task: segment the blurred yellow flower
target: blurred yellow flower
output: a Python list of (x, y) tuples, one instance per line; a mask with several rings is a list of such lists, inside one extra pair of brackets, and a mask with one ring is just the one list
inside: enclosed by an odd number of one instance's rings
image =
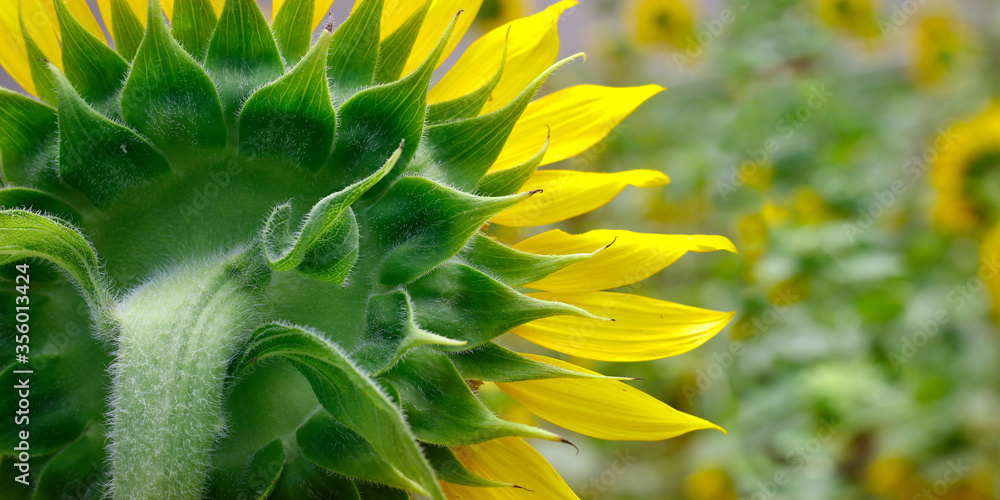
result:
[[(769, 163), (765, 163), (752, 168), (747, 168), (747, 174), (744, 180), (744, 184), (760, 191), (766, 191), (772, 184), (774, 173), (774, 167)], [(748, 165), (749, 163), (743, 165)]]
[(788, 209), (781, 207), (769, 199), (764, 205), (761, 211), (761, 214), (770, 227), (782, 226), (789, 217), (790, 213)]
[(875, 0), (819, 0), (819, 15), (823, 22), (831, 28), (837, 29), (861, 38), (871, 39), (879, 34), (875, 11)]
[(480, 8), (476, 21), (484, 31), (489, 31), (522, 17), (526, 12), (530, 12), (534, 10), (530, 0), (484, 0)]
[(1000, 273), (996, 273), (996, 265), (1000, 258), (1000, 224), (996, 224), (984, 237), (980, 247), (980, 276), (985, 281), (990, 293), (992, 297), (993, 311), (994, 316), (1000, 323)]
[(708, 467), (696, 471), (686, 478), (683, 485), (684, 497), (689, 500), (734, 500), (738, 498), (732, 481), (729, 475), (725, 470), (715, 467)]
[(942, 80), (953, 70), (959, 59), (964, 45), (963, 31), (960, 22), (952, 14), (942, 13), (925, 17), (920, 22), (914, 36), (914, 40), (916, 52), (913, 70), (914, 77), (917, 82), (923, 84), (933, 84)]
[(633, 24), (632, 35), (636, 43), (643, 46), (667, 46), (675, 49), (685, 48), (694, 30), (695, 11), (693, 6), (682, 0), (637, 0), (632, 3), (631, 16)]
[(990, 188), (968, 180), (982, 174), (986, 169), (995, 168), (1000, 157), (1000, 101), (993, 104), (981, 114), (968, 121), (957, 124), (937, 142), (941, 145), (934, 162), (930, 181), (937, 194), (937, 199), (933, 209), (934, 222), (943, 230), (955, 232), (967, 232), (973, 230), (984, 215), (984, 196), (977, 192), (977, 188)]
[(798, 223), (806, 225), (818, 223), (830, 219), (830, 209), (827, 203), (816, 190), (810, 187), (804, 187), (797, 190), (794, 197), (792, 210)]
[(921, 491), (928, 485), (920, 476), (915, 465), (911, 460), (900, 457), (887, 457), (873, 463), (869, 468), (865, 485), (867, 491), (882, 498), (897, 500), (910, 500), (921, 495)]

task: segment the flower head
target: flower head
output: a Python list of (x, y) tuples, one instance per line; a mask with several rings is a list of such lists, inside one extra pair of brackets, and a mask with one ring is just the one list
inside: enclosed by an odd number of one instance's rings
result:
[(652, 276), (690, 252), (736, 251), (725, 237), (596, 230), (574, 235), (554, 228), (509, 247), (485, 234), (483, 226), (535, 227), (557, 223), (599, 209), (625, 189), (663, 187), (669, 177), (652, 169), (604, 173), (542, 168), (589, 150), (645, 101), (664, 90), (655, 84), (629, 88), (581, 85), (533, 98), (550, 73), (573, 58), (559, 62), (558, 20), (576, 1), (566, 0), (485, 33), (432, 85), (433, 75), (470, 27), (482, 3), (476, 0), (359, 0), (347, 21), (312, 40), (330, 1), (275, 0), (270, 22), (252, 0), (105, 0), (100, 10), (115, 42), (112, 50), (83, 0), (25, 0), (0, 14), (8, 33), (0, 62), (35, 99), (0, 89), (0, 148), (4, 177), (0, 231), (2, 264), (38, 256), (61, 266), (85, 294), (92, 317), (65, 319), (86, 329), (93, 318), (114, 353), (84, 335), (74, 341), (107, 356), (66, 357), (107, 378), (67, 375), (58, 389), (93, 403), (70, 417), (55, 448), (78, 444), (98, 484), (108, 474), (115, 495), (134, 498), (191, 498), (223, 492), (252, 497), (302, 498), (309, 490), (377, 497), (415, 492), (435, 498), (575, 498), (574, 494), (524, 438), (563, 440), (552, 432), (498, 418), (474, 393), (484, 383), (493, 384), (540, 418), (588, 436), (616, 440), (658, 440), (719, 426), (675, 409), (625, 382), (551, 357), (511, 352), (496, 341), (509, 331), (553, 351), (585, 359), (625, 362), (665, 358), (695, 349), (725, 327), (733, 315), (614, 291)]
[(837, 29), (863, 39), (872, 39), (879, 34), (876, 20), (874, 0), (819, 0), (819, 14), (824, 23), (830, 27)]
[(934, 159), (930, 181), (937, 194), (937, 198), (933, 209), (934, 221), (942, 229), (955, 232), (967, 232), (976, 228), (978, 224), (995, 219), (997, 209), (995, 188), (996, 182), (990, 182), (1000, 171), (996, 167), (1000, 157), (1000, 104), (993, 104), (979, 115), (956, 125), (941, 135), (936, 142)]
[(632, 2), (631, 15), (633, 22), (632, 32), (634, 39), (639, 45), (652, 47), (663, 46), (677, 49), (686, 48), (690, 38), (694, 31), (695, 13), (694, 6), (685, 0), (636, 0)]

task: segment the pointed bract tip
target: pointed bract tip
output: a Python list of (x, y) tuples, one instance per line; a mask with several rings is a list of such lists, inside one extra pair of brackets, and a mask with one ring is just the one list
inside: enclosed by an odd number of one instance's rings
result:
[(523, 487), (519, 485), (513, 484), (512, 487), (517, 489), (521, 489), (526, 491), (529, 492), (534, 493), (534, 491), (530, 489)]
[(532, 196), (536, 194), (539, 194), (544, 192), (544, 190), (540, 189), (535, 189), (537, 190), (533, 190), (526, 193), (527, 195)]

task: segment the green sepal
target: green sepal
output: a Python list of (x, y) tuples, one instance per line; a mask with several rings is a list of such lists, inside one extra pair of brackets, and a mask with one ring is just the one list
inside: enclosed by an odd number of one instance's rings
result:
[(227, 133), (221, 105), (216, 88), (206, 72), (180, 45), (169, 32), (158, 0), (151, 0), (147, 31), (136, 54), (132, 70), (123, 90), (121, 104), (123, 117), (128, 124), (146, 137), (162, 151), (172, 155), (193, 152), (204, 154), (206, 148), (222, 148), (226, 146)]
[(286, 70), (269, 25), (254, 0), (227, 0), (223, 8), (209, 46), (204, 66), (217, 84), (227, 119), (235, 119), (244, 100), (253, 90), (280, 77)]
[(217, 500), (246, 500), (250, 499), (261, 500), (266, 499), (275, 488), (284, 468), (286, 459), (283, 443), (280, 439), (275, 439), (257, 451), (245, 461), (234, 466), (223, 468), (214, 468), (210, 473), (207, 489), (208, 497)]
[(337, 117), (331, 101), (326, 71), (326, 55), (329, 45), (331, 34), (324, 31), (315, 45), (296, 67), (276, 81), (258, 90), (248, 99), (241, 112), (239, 122), (240, 154), (274, 159), (315, 172), (321, 169), (329, 158), (332, 150), (337, 126)]
[(505, 348), (494, 342), (488, 342), (475, 349), (456, 353), (448, 353), (449, 357), (464, 379), (469, 380), (504, 383), (556, 378), (583, 378), (621, 380), (621, 378), (590, 374), (566, 369), (531, 359)]
[(305, 254), (303, 261), (296, 267), (297, 271), (316, 279), (339, 285), (345, 284), (358, 259), (360, 239), (358, 225), (353, 210), (348, 208), (338, 223), (326, 232), (322, 236)]
[(310, 49), (310, 42), (313, 26), (313, 17), (316, 0), (287, 0), (283, 4), (273, 20), (271, 27), (279, 49), (287, 64), (295, 66)]
[(423, 490), (422, 486), (413, 481), (384, 460), (364, 438), (337, 421), (327, 411), (319, 411), (296, 431), (296, 440), (303, 455), (315, 465), (339, 474), (352, 478), (382, 483), (406, 490)]
[(355, 481), (356, 486), (361, 500), (409, 500), (412, 498), (406, 491), (375, 483), (370, 483), (362, 481)]
[(103, 427), (92, 422), (72, 444), (58, 452), (40, 471), (36, 488), (32, 498), (36, 500), (52, 500), (69, 498), (90, 499), (103, 498), (108, 478), (107, 470), (103, 466), (107, 461), (106, 431)]
[(47, 193), (29, 188), (9, 188), (0, 190), (0, 209), (15, 209), (22, 208), (37, 213), (49, 214), (75, 224), (79, 224), (82, 218), (75, 208), (63, 201)]
[(499, 171), (486, 174), (479, 182), (473, 192), (483, 196), (503, 196), (517, 193), (530, 178), (541, 164), (548, 150), (550, 138), (548, 136), (540, 151), (533, 157), (520, 165)]
[(53, 67), (53, 71), (59, 92), (59, 172), (64, 182), (84, 193), (96, 206), (104, 206), (118, 198), (131, 188), (170, 171), (169, 163), (152, 145), (129, 129), (112, 121), (91, 108), (75, 91), (70, 83)]
[(54, 108), (7, 89), (0, 88), (0, 162), (4, 178), (8, 184), (39, 187), (57, 176), (53, 168), (58, 136), (57, 114)]
[[(325, 268), (334, 274), (325, 280), (339, 284), (343, 283), (357, 258), (359, 244), (357, 226), (351, 205), (369, 189), (375, 185), (393, 169), (401, 153), (401, 149), (397, 149), (382, 168), (369, 177), (319, 201), (306, 216), (297, 232), (290, 230), (293, 211), (291, 203), (286, 203), (275, 208), (264, 225), (262, 237), (266, 259), (271, 268), (278, 271), (287, 271), (305, 266), (309, 273), (315, 275)], [(346, 251), (336, 252), (343, 247)], [(341, 258), (334, 259), (339, 253)]]
[(442, 39), (428, 58), (416, 71), (398, 81), (361, 91), (339, 108), (340, 124), (333, 154), (328, 169), (340, 176), (353, 179), (369, 175), (402, 140), (404, 145), (400, 160), (394, 172), (383, 180), (370, 197), (380, 193), (400, 176), (409, 164), (419, 146), (423, 132), (426, 113), (426, 96), (432, 75), (455, 25), (454, 19)]
[(493, 277), (499, 281), (511, 287), (523, 286), (537, 281), (555, 272), (592, 257), (592, 254), (540, 255), (522, 252), (507, 246), (482, 233), (476, 233), (456, 256), (458, 260)]
[(111, 28), (116, 50), (127, 61), (132, 61), (135, 57), (144, 36), (144, 28), (137, 14), (126, 0), (111, 0)]
[(561, 437), (542, 429), (503, 420), (494, 415), (474, 394), (456, 369), (444, 354), (433, 350), (418, 350), (410, 353), (391, 370), (383, 376), (399, 390), (407, 420), (417, 437), (422, 441), (438, 445), (459, 446), (475, 444), (503, 437), (516, 436), (561, 441)]
[(429, 444), (425, 444), (424, 453), (434, 468), (439, 478), (444, 481), (455, 484), (474, 487), (514, 487), (513, 484), (488, 479), (474, 473), (466, 467), (449, 447)]
[(541, 300), (527, 296), (475, 269), (460, 263), (449, 262), (407, 286), (414, 303), (418, 323), (427, 329), (454, 339), (468, 341), (468, 348), (473, 348), (491, 340), (515, 327), (534, 320), (559, 315), (571, 315), (592, 318), (597, 318), (579, 308), (558, 302)]
[[(434, 182), (422, 177), (413, 176), (401, 178), (369, 212), (374, 231), (382, 236), (380, 243), (388, 252), (380, 271), (379, 280), (383, 285), (394, 286), (415, 280), (453, 256), (463, 248), (470, 237), (491, 217), (529, 197), (533, 193), (526, 193), (508, 197), (489, 198), (472, 195)], [(406, 227), (406, 231), (400, 231), (399, 227)]]
[(401, 290), (371, 297), (368, 307), (365, 334), (361, 344), (352, 355), (359, 365), (370, 373), (377, 375), (393, 365), (410, 349), (431, 345), (449, 346), (454, 348), (466, 346), (466, 342), (450, 339), (422, 329), (415, 323), (412, 306), (408, 294)]
[(37, 96), (41, 101), (54, 106), (57, 100), (55, 85), (44, 54), (38, 47), (25, 23), (23, 10), (19, 10), (19, 21), (27, 55), (29, 68), (31, 73)]
[[(67, 79), (72, 82), (79, 94), (96, 108), (109, 115), (115, 115), (119, 112), (116, 99), (129, 70), (129, 64), (116, 52), (86, 29), (73, 17), (63, 0), (55, 0), (55, 9), (61, 32), (61, 37), (63, 68)], [(57, 80), (56, 85), (61, 86)]]
[(211, 0), (174, 0), (174, 11), (171, 24), (171, 33), (181, 46), (194, 58), (199, 61), (203, 61), (218, 20), (217, 14)]
[(301, 500), (306, 499), (329, 500), (360, 500), (358, 490), (353, 481), (341, 475), (331, 473), (317, 466), (298, 453), (289, 457), (282, 473), (267, 500)]
[(372, 85), (378, 63), (380, 27), (383, 0), (362, 0), (343, 24), (334, 32), (328, 58), (328, 74), (337, 102), (343, 102), (355, 94), (361, 89)]
[(493, 91), (499, 83), (504, 73), (506, 67), (507, 53), (508, 48), (506, 41), (500, 67), (491, 79), (478, 89), (469, 94), (450, 100), (436, 103), (429, 106), (428, 111), (428, 123), (433, 125), (449, 121), (476, 117), (491, 97)]
[(59, 222), (32, 212), (21, 210), (2, 210), (0, 214), (0, 266), (29, 257), (36, 257), (52, 262), (68, 273), (85, 293), (95, 314), (105, 311), (112, 303), (112, 299), (100, 271), (99, 263), (93, 249), (83, 236), (75, 230)]
[(552, 72), (569, 61), (583, 55), (576, 55), (556, 63), (538, 77), (510, 103), (500, 109), (488, 114), (428, 127), (426, 136), (432, 161), (447, 168), (439, 169), (445, 178), (441, 180), (460, 189), (471, 191), (481, 180), (499, 156), (516, 123), (538, 90)]
[(212, 451), (211, 462), (214, 468), (232, 470), (240, 468), (251, 460), (252, 456), (275, 439), (282, 438), (288, 440), (309, 416), (316, 411), (319, 405), (307, 380), (285, 359), (273, 358), (267, 362), (259, 363), (253, 372), (241, 378), (227, 377), (222, 410), (227, 416), (226, 431)]
[(379, 61), (374, 80), (379, 83), (387, 83), (397, 80), (401, 75), (430, 7), (431, 1), (425, 0), (422, 6), (417, 9), (403, 24), (381, 42), (379, 49)]
[(251, 369), (256, 364), (270, 357), (280, 356), (292, 364), (309, 382), (320, 403), (337, 420), (365, 438), (384, 460), (423, 488), (416, 492), (430, 496), (435, 500), (444, 500), (444, 494), (399, 408), (385, 394), (372, 379), (358, 369), (341, 349), (318, 334), (298, 327), (276, 324), (262, 326), (253, 334), (232, 364), (231, 373), (237, 377)]

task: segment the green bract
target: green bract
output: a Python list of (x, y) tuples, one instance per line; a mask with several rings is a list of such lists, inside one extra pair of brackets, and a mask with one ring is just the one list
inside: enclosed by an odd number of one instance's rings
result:
[[(33, 484), (4, 494), (19, 498), (96, 498), (105, 493), (121, 499), (256, 498), (301, 499), (310, 491), (325, 491), (325, 498), (407, 498), (406, 490), (443, 500), (439, 479), (469, 486), (513, 487), (474, 475), (448, 449), (511, 435), (560, 440), (549, 432), (499, 419), (472, 393), (465, 380), (516, 381), (555, 377), (592, 377), (528, 359), (491, 342), (497, 336), (528, 321), (555, 315), (590, 315), (573, 306), (531, 298), (515, 289), (590, 256), (538, 256), (515, 251), (478, 232), (490, 218), (533, 194), (516, 194), (546, 152), (521, 167), (485, 175), (548, 71), (499, 111), (477, 116), (502, 72), (470, 96), (427, 107), (428, 85), (450, 35), (450, 27), (426, 62), (409, 75), (401, 75), (427, 7), (379, 42), (381, 0), (364, 0), (337, 32), (324, 31), (310, 46), (312, 2), (287, 0), (270, 27), (253, 0), (229, 0), (217, 15), (208, 0), (177, 0), (170, 28), (156, 0), (150, 2), (147, 29), (124, 0), (111, 1), (116, 50), (111, 50), (76, 21), (61, 0), (57, 0), (65, 72), (37, 59), (32, 65), (42, 102), (0, 88), (0, 151), (5, 187), (0, 193), (0, 260), (9, 275), (18, 262), (31, 265), (32, 447)], [(6, 417), (0, 423), (2, 450), (15, 448), (18, 428)], [(0, 386), (17, 384), (16, 364), (0, 373)], [(10, 390), (2, 392), (6, 409), (18, 404)], [(10, 474), (13, 456), (3, 456), (3, 474)], [(13, 293), (4, 287), (0, 300), (12, 305)], [(4, 332), (15, 320), (4, 314)]]

